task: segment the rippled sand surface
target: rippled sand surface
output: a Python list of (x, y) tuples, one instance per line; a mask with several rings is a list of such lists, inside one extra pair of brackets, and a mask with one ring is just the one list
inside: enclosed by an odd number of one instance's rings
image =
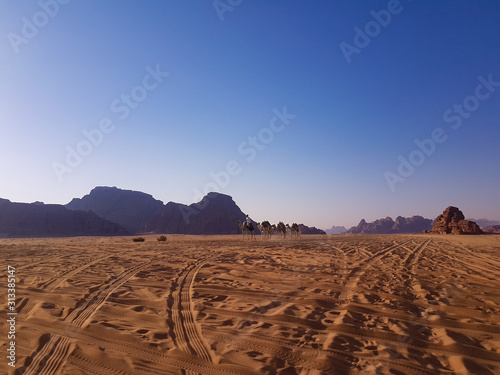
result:
[[(500, 374), (500, 236), (368, 235), (305, 236), (299, 239), (244, 240), (238, 236), (172, 236), (164, 243), (156, 242), (156, 236), (147, 236), (144, 243), (134, 243), (130, 237), (37, 239), (0, 239), (0, 254), (4, 270), (10, 265), (16, 268), (16, 373), (32, 374), (283, 374)], [(0, 340), (2, 353), (6, 353), (9, 327), (5, 319), (0, 319)], [(15, 373), (3, 358), (0, 364), (10, 375)], [(0, 293), (6, 302), (7, 286)]]

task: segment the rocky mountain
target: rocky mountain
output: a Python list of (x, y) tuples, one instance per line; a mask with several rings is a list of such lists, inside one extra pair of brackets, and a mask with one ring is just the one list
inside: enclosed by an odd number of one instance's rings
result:
[(218, 193), (212, 192), (206, 195), (200, 202), (189, 205), (171, 202), (167, 203), (163, 208), (160, 213), (151, 219), (146, 226), (147, 231), (158, 233), (197, 234), (234, 234), (241, 233), (236, 223), (237, 220), (244, 221), (245, 215), (236, 204), (230, 196)]
[(315, 227), (309, 227), (303, 224), (297, 224), (299, 225), (300, 233), (303, 234), (326, 234), (326, 232), (322, 230)]
[(485, 233), (489, 233), (500, 234), (500, 225), (491, 225), (493, 226), (489, 226), (482, 229)]
[(347, 232), (347, 228), (346, 228), (343, 226), (333, 226), (329, 229), (328, 229), (324, 231), (328, 234), (343, 234), (343, 233)]
[(433, 220), (424, 218), (417, 215), (410, 218), (406, 218), (399, 216), (396, 219), (394, 223), (393, 229), (395, 233), (419, 233), (425, 230), (429, 230), (432, 226)]
[(481, 228), (483, 228), (500, 225), (500, 220), (479, 219), (476, 219), (470, 218), (469, 220), (474, 222), (478, 224)]
[(0, 237), (49, 237), (72, 236), (89, 236), (126, 235), (130, 233), (119, 225), (106, 220), (91, 212), (77, 211), (72, 211), (67, 209), (61, 205), (45, 205), (39, 201), (31, 204), (23, 203), (13, 203), (5, 199), (0, 199)]
[(393, 233), (392, 228), (395, 222), (389, 217), (377, 220), (368, 224), (363, 218), (358, 225), (358, 226), (350, 228), (347, 233), (352, 234), (365, 233), (382, 234)]
[[(13, 203), (5, 199), (0, 199), (0, 236), (68, 236), (91, 235), (117, 235), (145, 233), (174, 234), (236, 234), (241, 232), (236, 224), (237, 220), (244, 221), (245, 215), (229, 195), (210, 192), (199, 202), (188, 205), (172, 202), (165, 204), (148, 194), (136, 191), (124, 190), (113, 187), (97, 187), (82, 198), (75, 198), (65, 206), (55, 205), (45, 205), (41, 202), (35, 202), (31, 204)], [(433, 227), (433, 221), (419, 216), (407, 218), (399, 216), (394, 220), (390, 216), (367, 223), (363, 218), (358, 225), (349, 229), (346, 233), (365, 233), (382, 234), (405, 233), (419, 233), (432, 230), (433, 233), (483, 233), (474, 221), (465, 220), (462, 212), (455, 207), (448, 207), (436, 220)], [(301, 234), (327, 234), (322, 230), (300, 224)], [(328, 233), (342, 233), (346, 228), (333, 226)], [(490, 225), (487, 232), (497, 232), (498, 228)]]
[(431, 233), (446, 234), (482, 234), (483, 232), (480, 228), (476, 223), (472, 221), (466, 220), (464, 214), (457, 207), (449, 206), (443, 212), (443, 214), (439, 215), (434, 222)]
[(164, 208), (163, 202), (155, 199), (150, 195), (142, 192), (119, 189), (115, 187), (96, 187), (87, 195), (81, 198), (75, 198), (64, 207), (73, 210), (91, 211), (105, 219), (119, 224), (130, 232), (137, 233), (147, 231), (146, 227), (152, 218), (161, 213)]
[[(188, 234), (237, 234), (241, 232), (236, 224), (236, 220), (245, 221), (245, 215), (230, 196), (213, 192), (209, 193), (199, 202), (188, 205), (172, 202), (168, 202), (165, 206), (161, 201), (154, 199), (151, 195), (136, 191), (124, 190), (113, 187), (97, 187), (82, 198), (76, 198), (67, 204), (66, 208), (73, 210), (81, 210), (94, 213), (105, 219), (116, 223), (133, 233)], [(316, 228), (310, 228), (304, 225), (302, 234), (310, 233), (319, 234), (324, 232)], [(255, 234), (260, 233), (255, 225)]]
[(414, 216), (410, 218), (406, 218), (398, 216), (395, 221), (390, 217), (388, 217), (376, 220), (368, 224), (363, 218), (358, 225), (349, 229), (346, 233), (355, 234), (359, 233), (372, 234), (384, 234), (407, 233), (419, 233), (425, 230), (430, 230), (432, 227), (432, 220), (424, 218), (421, 216)]

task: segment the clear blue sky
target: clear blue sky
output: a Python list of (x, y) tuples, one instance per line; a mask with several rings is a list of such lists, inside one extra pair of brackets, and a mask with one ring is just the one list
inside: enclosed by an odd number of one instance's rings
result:
[[(209, 1), (71, 1), (64, 5), (55, 0), (29, 1), (0, 0), (0, 122), (2, 141), (0, 152), (0, 197), (22, 202), (66, 203), (89, 192), (95, 186), (111, 186), (148, 192), (158, 199), (190, 204), (200, 198), (194, 191), (214, 190), (231, 195), (244, 212), (259, 220), (302, 222), (322, 228), (356, 225), (362, 217), (369, 221), (382, 217), (419, 214), (434, 219), (448, 204), (460, 207), (467, 217), (500, 219), (500, 86), (500, 17), (500, 1), (279, 1), (235, 0)], [(210, 174), (225, 170), (229, 162), (233, 177), (212, 187)], [(433, 131), (441, 143), (427, 144), (427, 155), (420, 151), (414, 141), (432, 138)], [(83, 135), (101, 126), (107, 133), (93, 131), (95, 146)], [(417, 166), (399, 168), (401, 157)], [(85, 155), (68, 159), (69, 149)], [(275, 117), (286, 109), (285, 123)]]

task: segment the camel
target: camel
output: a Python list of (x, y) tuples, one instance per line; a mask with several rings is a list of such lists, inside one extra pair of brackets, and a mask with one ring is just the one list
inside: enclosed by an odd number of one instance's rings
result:
[(261, 234), (261, 237), (265, 235), (264, 228), (262, 224), (260, 223), (255, 224), (257, 225), (257, 227), (259, 230)]
[(291, 236), (293, 239), (294, 235), (297, 239), (299, 238), (301, 233), (300, 234), (300, 229), (297, 223), (293, 223), (291, 227)]
[(277, 225), (274, 226), (274, 228), (280, 236), (280, 239), (282, 234), (284, 239), (286, 237), (286, 233), (287, 231), (286, 227), (284, 223), (280, 221)]
[(243, 223), (243, 224), (238, 220), (236, 223), (241, 230), (244, 238), (245, 238), (245, 235), (250, 235), (250, 238), (255, 238), (254, 234), (254, 230), (253, 226), (249, 228), (246, 222)]
[(257, 223), (257, 225), (261, 233), (263, 239), (267, 237), (271, 238), (272, 234), (272, 229), (273, 229), (269, 221), (265, 221), (261, 223)]

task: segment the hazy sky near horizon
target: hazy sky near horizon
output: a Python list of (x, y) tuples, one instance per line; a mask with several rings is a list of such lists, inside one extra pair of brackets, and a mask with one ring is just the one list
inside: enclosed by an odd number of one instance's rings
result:
[(334, 225), (356, 226), (360, 219), (420, 215), (433, 219), (449, 205), (459, 206), (467, 217), (500, 219), (500, 1), (460, 1), (283, 1), (244, 0), (198, 1), (76, 1), (58, 0), (22, 1), (0, 0), (0, 124), (3, 144), (0, 149), (0, 197), (21, 202), (65, 203), (89, 193), (94, 186), (110, 186), (146, 192), (158, 199), (189, 204), (199, 200), (208, 190), (229, 194), (246, 214), (257, 220), (300, 222), (325, 229)]

